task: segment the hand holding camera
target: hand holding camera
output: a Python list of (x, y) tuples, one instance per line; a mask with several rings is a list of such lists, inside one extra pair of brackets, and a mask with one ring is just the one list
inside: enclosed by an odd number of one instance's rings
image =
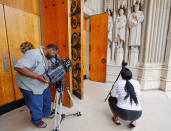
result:
[(44, 74), (40, 75), (38, 75), (37, 78), (39, 80), (42, 82), (46, 83), (50, 83), (44, 78)]

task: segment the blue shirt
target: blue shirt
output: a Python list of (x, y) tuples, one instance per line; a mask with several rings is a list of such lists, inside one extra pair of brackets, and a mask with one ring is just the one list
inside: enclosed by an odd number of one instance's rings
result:
[[(23, 57), (16, 63), (15, 67), (22, 68), (27, 68), (32, 71), (39, 75), (44, 74), (48, 67), (46, 66), (47, 60), (45, 56), (44, 57), (43, 48), (45, 48), (41, 46), (39, 49), (34, 49), (27, 51)], [(23, 75), (18, 72), (16, 72), (16, 81), (18, 87), (26, 90), (34, 92), (32, 93), (35, 94), (42, 94), (44, 90), (48, 87), (48, 84), (45, 83), (33, 78), (29, 77)]]

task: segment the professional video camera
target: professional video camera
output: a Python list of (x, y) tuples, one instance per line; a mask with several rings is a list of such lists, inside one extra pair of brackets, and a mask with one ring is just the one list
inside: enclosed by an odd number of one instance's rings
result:
[[(53, 131), (60, 131), (61, 125), (62, 120), (66, 117), (69, 116), (77, 116), (77, 117), (81, 116), (81, 112), (79, 111), (76, 112), (71, 114), (62, 114), (62, 106), (64, 98), (64, 88), (66, 89), (69, 95), (69, 96), (73, 103), (74, 103), (73, 99), (70, 93), (69, 87), (66, 85), (64, 75), (72, 65), (72, 61), (68, 58), (63, 59), (58, 56), (55, 56), (57, 57), (51, 59), (52, 66), (51, 64), (51, 66), (46, 73), (45, 77), (46, 81), (48, 79), (51, 84), (52, 82), (53, 88), (57, 89), (56, 90), (55, 98), (54, 100), (52, 109), (51, 113), (54, 114), (55, 114), (54, 124), (54, 128)], [(59, 109), (58, 106), (58, 102), (59, 104)], [(57, 125), (58, 123), (58, 127)]]
[[(60, 83), (60, 81), (64, 80), (64, 75), (67, 71), (72, 65), (72, 61), (68, 58), (63, 59), (58, 56), (55, 56), (57, 57), (51, 59), (52, 66), (50, 67), (46, 73), (45, 78), (46, 79), (51, 83), (54, 84)], [(58, 86), (52, 86), (55, 88)]]

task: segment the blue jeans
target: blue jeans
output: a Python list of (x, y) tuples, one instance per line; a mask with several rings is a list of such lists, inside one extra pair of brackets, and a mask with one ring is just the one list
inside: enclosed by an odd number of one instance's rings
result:
[(29, 108), (32, 120), (32, 121), (34, 124), (38, 124), (43, 117), (46, 117), (50, 115), (51, 105), (51, 96), (50, 89), (48, 86), (48, 88), (44, 90), (43, 94), (39, 95), (36, 95), (31, 92), (33, 91), (28, 91), (20, 88), (21, 91), (24, 97), (26, 106)]

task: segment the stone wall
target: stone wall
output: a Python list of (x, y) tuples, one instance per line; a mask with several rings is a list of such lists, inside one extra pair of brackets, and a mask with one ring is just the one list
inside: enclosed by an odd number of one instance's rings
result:
[(103, 12), (103, 8), (105, 7), (103, 7), (104, 3), (103, 5), (103, 0), (87, 0), (84, 4), (84, 13), (90, 15), (99, 14)]
[[(170, 0), (117, 0), (114, 2), (113, 17), (113, 26), (114, 24), (112, 35), (113, 37), (112, 42), (109, 42), (108, 53), (107, 81), (114, 81), (119, 72), (120, 66), (122, 59), (128, 60), (128, 66), (133, 70), (134, 78), (139, 80), (141, 84), (142, 89), (152, 89), (161, 88), (165, 90), (169, 78), (165, 75), (169, 73), (168, 69), (169, 53), (169, 38), (167, 38), (169, 20), (170, 12)], [(121, 16), (117, 11), (121, 8), (125, 9), (124, 15), (126, 16), (127, 22), (123, 31), (125, 34), (121, 33), (120, 36), (124, 38), (123, 41), (120, 41), (115, 38), (116, 34), (116, 28), (115, 23), (117, 23), (117, 18)], [(135, 5), (139, 5), (139, 16), (134, 9)], [(133, 23), (137, 20), (139, 23), (140, 27), (135, 29), (133, 26), (137, 23)], [(123, 23), (124, 22), (118, 22), (118, 25)], [(139, 18), (143, 15), (142, 19)], [(110, 41), (110, 35), (108, 40)], [(121, 48), (119, 47), (121, 42)], [(137, 35), (140, 34), (140, 36)]]

